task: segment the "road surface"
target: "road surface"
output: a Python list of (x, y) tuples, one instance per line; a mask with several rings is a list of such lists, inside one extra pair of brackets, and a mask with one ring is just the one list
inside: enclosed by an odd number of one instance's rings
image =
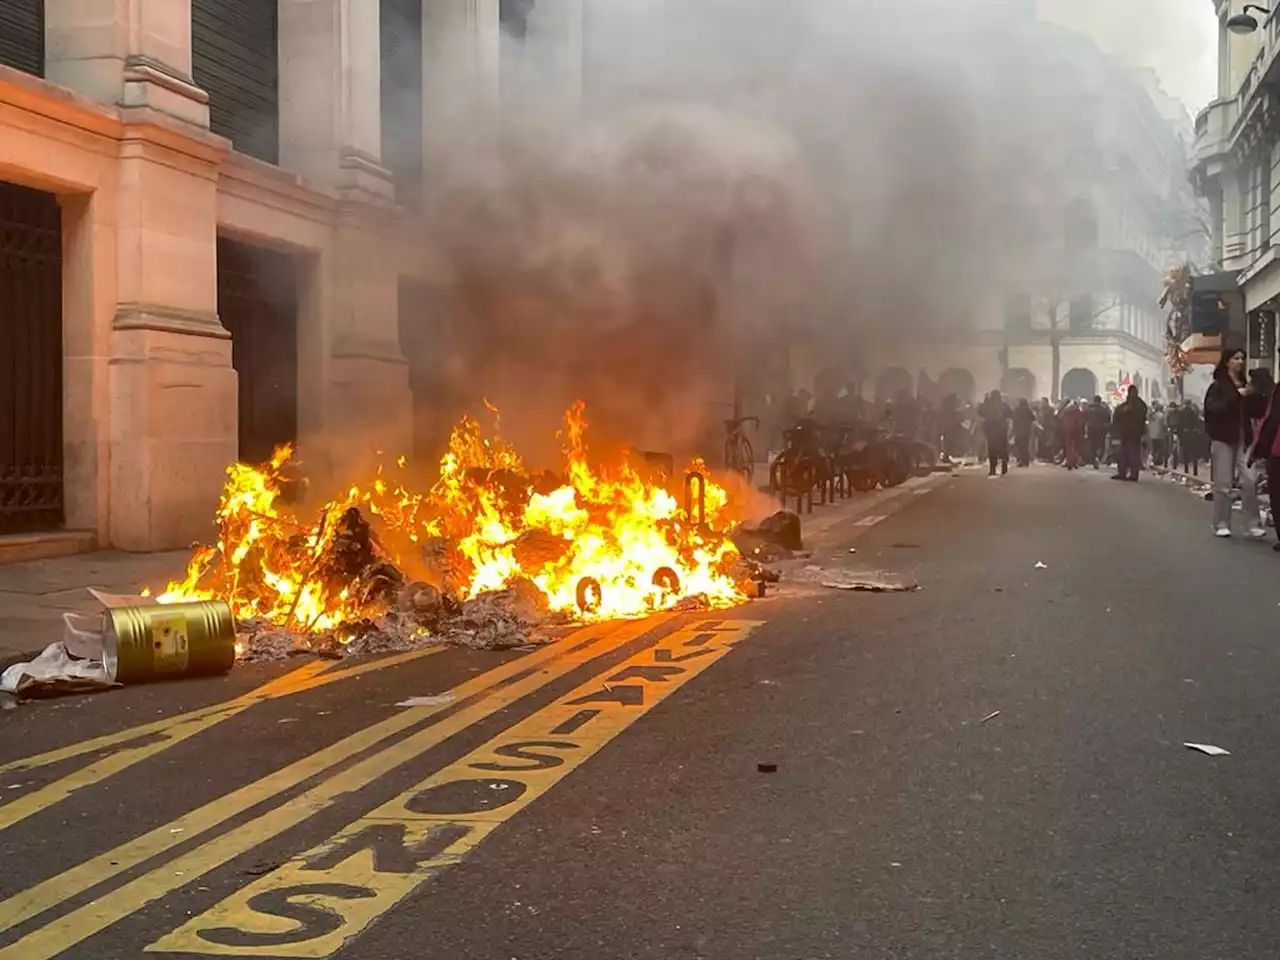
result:
[[(806, 587), (729, 612), (588, 629), (524, 658), (449, 651), (378, 663), (238, 669), (230, 679), (139, 688), (26, 708), (0, 715), (0, 960), (135, 958), (144, 955), (531, 960), (723, 960), (1099, 958), (1271, 959), (1280, 940), (1280, 740), (1274, 715), (1280, 680), (1280, 559), (1263, 545), (1210, 537), (1208, 505), (1169, 483), (1113, 484), (1102, 475), (1036, 467), (992, 483), (974, 472), (905, 492), (890, 507), (825, 529), (811, 564), (892, 570), (923, 585), (917, 594), (861, 594)], [(1212, 757), (1182, 747), (1185, 740), (1225, 747), (1231, 756)], [(149, 724), (140, 737), (117, 743), (111, 734)]]

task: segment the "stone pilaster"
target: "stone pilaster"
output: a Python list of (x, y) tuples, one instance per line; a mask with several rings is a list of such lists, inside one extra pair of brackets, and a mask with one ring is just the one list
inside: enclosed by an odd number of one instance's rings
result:
[(104, 102), (130, 107), (148, 107), (201, 127), (209, 127), (208, 98), (192, 81), (190, 0), (45, 0), (46, 46), (46, 77), (51, 81)]
[(484, 136), (499, 106), (501, 54), (499, 20), (499, 0), (423, 0), (423, 93), (426, 182), (431, 183), (433, 167), (440, 151), (450, 149), (459, 139)]
[(115, 309), (111, 326), (108, 364), (110, 533), (112, 545), (126, 550), (149, 551), (179, 548), (208, 537), (226, 466), (237, 457), (237, 378), (231, 364), (231, 340), (217, 318), (217, 168), (225, 156), (226, 142), (210, 135), (186, 136), (159, 125), (130, 125), (121, 146), (116, 208)]
[(278, 0), (280, 23), (280, 166), (340, 192), (350, 199), (384, 203), (393, 195), (391, 176), (381, 163), (381, 126), (379, 4), (376, 0)]
[(585, 59), (584, 0), (540, 0), (533, 9), (530, 25), (530, 30), (535, 47), (546, 60), (539, 78), (543, 96), (550, 108), (558, 113), (571, 116), (579, 111), (582, 103)]

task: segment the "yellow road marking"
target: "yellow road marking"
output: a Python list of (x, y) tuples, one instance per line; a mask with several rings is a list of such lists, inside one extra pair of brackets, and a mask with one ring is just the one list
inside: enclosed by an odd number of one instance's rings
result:
[[(80, 791), (240, 714), (256, 703), (289, 696), (375, 670), (379, 670), (439, 652), (444, 648), (433, 647), (328, 672), (333, 661), (317, 661), (303, 666), (233, 700), (71, 746), (7, 765), (0, 772), (36, 768), (93, 751), (117, 746), (116, 751), (31, 793), (20, 796), (0, 806), (0, 832)], [(141, 740), (153, 735), (156, 740)]]
[[(0, 960), (40, 960), (52, 957), (330, 806), (336, 799), (359, 788), (605, 652), (597, 643), (605, 635), (622, 645), (648, 632), (670, 617), (664, 616), (611, 628), (598, 626), (586, 628), (541, 650), (468, 681), (451, 691), (458, 702), (479, 698), (449, 716), (323, 780), (278, 807), (232, 829), (30, 933), (0, 951)], [(446, 709), (449, 705), (440, 704), (406, 710), (108, 852), (0, 902), (0, 932), (6, 931), (232, 818), (247, 809), (272, 798)]]
[[(695, 625), (671, 634), (611, 670), (591, 680), (339, 831), (334, 837), (254, 881), (145, 949), (150, 951), (225, 956), (327, 958), (428, 879), (457, 862), (505, 822), (550, 789), (658, 703), (719, 659), (759, 623), (755, 621), (728, 621), (713, 630)], [(24, 958), (39, 960), (48, 956), (45, 943), (26, 938)]]

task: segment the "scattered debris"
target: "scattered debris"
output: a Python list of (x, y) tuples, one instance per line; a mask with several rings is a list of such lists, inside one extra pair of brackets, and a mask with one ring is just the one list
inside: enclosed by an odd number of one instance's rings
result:
[(856, 547), (850, 547), (847, 552), (851, 555), (856, 555), (858, 551)]
[(980, 724), (985, 724), (992, 720), (1001, 715), (1001, 711), (996, 710), (983, 718), (980, 722)]
[(826, 568), (813, 564), (789, 574), (789, 579), (802, 583), (809, 583), (836, 590), (887, 593), (913, 592), (921, 589), (916, 581), (905, 580), (892, 572), (873, 570), (854, 570), (840, 567)]
[(832, 589), (847, 591), (886, 593), (913, 592), (920, 589), (918, 584), (893, 581), (885, 579), (876, 579), (857, 577), (841, 577), (834, 579), (824, 580), (822, 586)]
[(797, 552), (804, 550), (800, 518), (797, 514), (786, 511), (779, 511), (759, 523), (753, 531), (768, 541), (790, 551)]
[(107, 655), (104, 620), (101, 615), (94, 617), (71, 613), (63, 613), (64, 638), (50, 645), (31, 661), (10, 665), (0, 676), (0, 692), (12, 694), (21, 699), (59, 696), (74, 693), (96, 692), (119, 686), (115, 679), (115, 657)]
[(1230, 756), (1229, 751), (1214, 745), (1189, 742), (1184, 742), (1183, 746), (1190, 749), (1195, 750), (1210, 756)]
[(399, 707), (424, 707), (444, 705), (453, 702), (457, 697), (450, 693), (440, 694), (440, 695), (413, 697), (407, 699), (396, 704)]
[(779, 766), (775, 763), (762, 763), (757, 763), (757, 770), (761, 773), (773, 773), (777, 772)]
[(1048, 569), (1047, 564), (1043, 563), (1044, 562), (1037, 561), (1034, 566), (1038, 570)]

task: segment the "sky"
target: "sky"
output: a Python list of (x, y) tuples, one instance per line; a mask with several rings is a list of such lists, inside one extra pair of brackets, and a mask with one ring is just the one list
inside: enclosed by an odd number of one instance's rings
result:
[(1046, 20), (1084, 32), (1093, 38), (1105, 52), (1156, 70), (1165, 90), (1183, 101), (1193, 115), (1216, 96), (1217, 24), (1212, 0), (1039, 0), (1041, 13)]

